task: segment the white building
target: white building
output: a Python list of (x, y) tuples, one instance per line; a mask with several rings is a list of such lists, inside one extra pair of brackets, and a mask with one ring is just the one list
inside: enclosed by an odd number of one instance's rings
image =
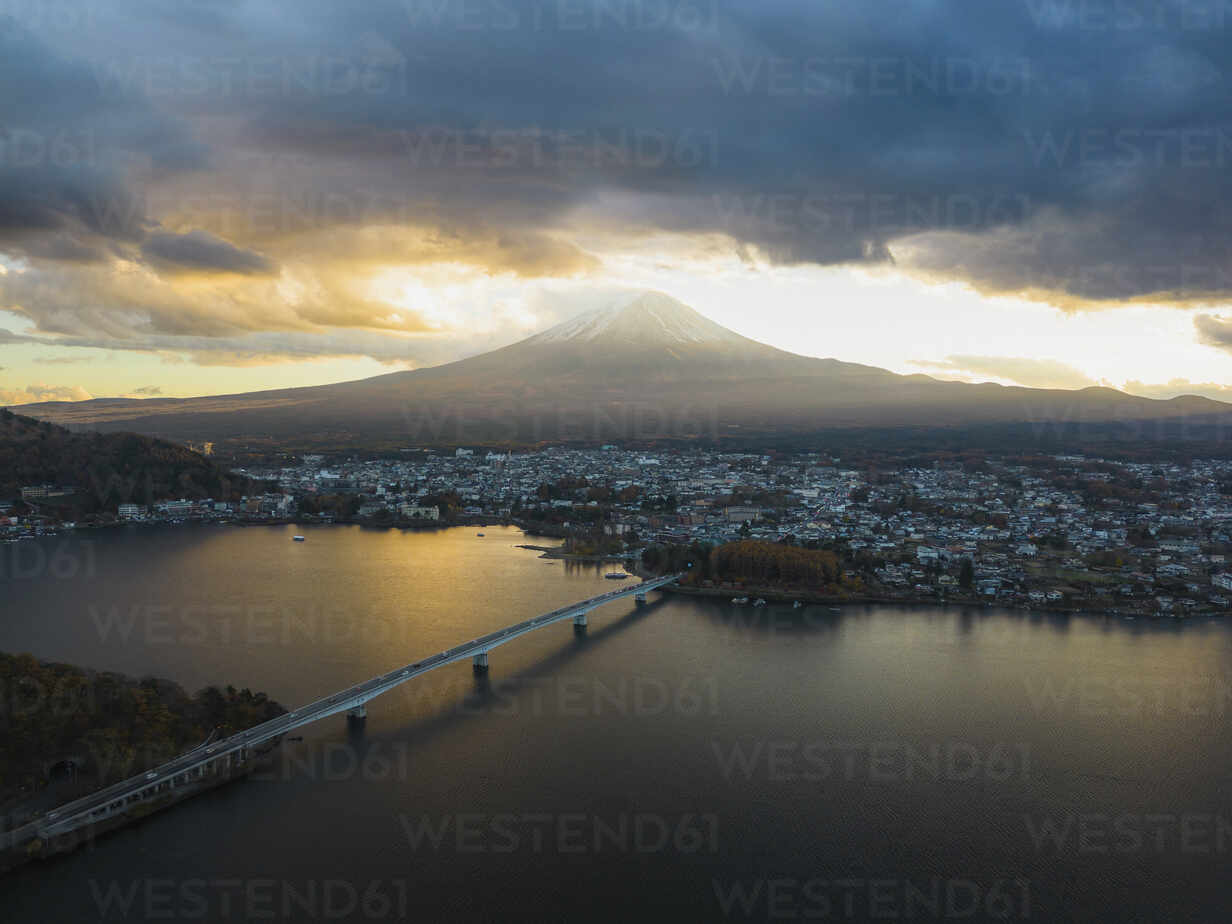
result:
[(401, 516), (413, 519), (439, 520), (439, 508), (436, 506), (421, 506), (408, 503), (399, 504), (398, 510)]

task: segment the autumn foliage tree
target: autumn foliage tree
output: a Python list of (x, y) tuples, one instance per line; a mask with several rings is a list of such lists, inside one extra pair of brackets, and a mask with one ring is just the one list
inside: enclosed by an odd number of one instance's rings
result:
[(831, 551), (810, 549), (766, 541), (743, 540), (718, 546), (711, 554), (711, 572), (720, 580), (769, 585), (789, 585), (813, 587), (833, 587), (843, 583), (843, 574), (837, 556)]
[(93, 672), (71, 665), (39, 661), (28, 654), (13, 655), (0, 653), (0, 764), (0, 801), (45, 785), (51, 769), (70, 760), (79, 771), (90, 775), (99, 786), (139, 773), (203, 742), (215, 728), (222, 736), (282, 715), (287, 710), (260, 692), (209, 687), (192, 696), (174, 682), (151, 677), (139, 679), (108, 672)]

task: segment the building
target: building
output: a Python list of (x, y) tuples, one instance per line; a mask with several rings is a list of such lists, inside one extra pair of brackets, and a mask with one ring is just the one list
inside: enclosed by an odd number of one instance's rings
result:
[(147, 508), (143, 505), (127, 503), (118, 505), (118, 515), (120, 519), (127, 520), (132, 520), (141, 519), (146, 516)]
[(439, 520), (439, 508), (436, 506), (423, 506), (407, 503), (399, 504), (398, 510), (399, 514), (407, 518), (416, 519)]

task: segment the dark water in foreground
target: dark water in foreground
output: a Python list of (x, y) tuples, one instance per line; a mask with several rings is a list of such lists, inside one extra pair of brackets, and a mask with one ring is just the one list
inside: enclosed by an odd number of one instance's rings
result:
[[(1232, 903), (1232, 632), (1223, 622), (1165, 623), (1068, 619), (952, 609), (754, 610), (670, 596), (640, 611), (626, 600), (594, 612), (585, 638), (561, 624), (494, 651), (490, 677), (477, 682), (467, 664), (445, 667), (371, 703), (365, 727), (348, 729), (341, 717), (309, 728), (268, 770), (123, 830), (56, 862), (31, 866), (0, 883), (0, 918), (13, 921), (164, 920), (632, 920), (1225, 920)], [(32, 547), (2, 546), (0, 648), (112, 670), (169, 677), (192, 689), (215, 682), (262, 689), (289, 707), (559, 605), (614, 588), (599, 569), (550, 564), (514, 547), (521, 533), (496, 528), (427, 533), (316, 529), (303, 544), (290, 543), (291, 528), (208, 528), (123, 531)]]

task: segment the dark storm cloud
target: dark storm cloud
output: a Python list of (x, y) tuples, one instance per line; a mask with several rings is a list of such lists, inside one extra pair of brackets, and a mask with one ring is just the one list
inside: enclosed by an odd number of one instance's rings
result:
[(199, 272), (224, 272), (242, 274), (270, 274), (276, 271), (274, 263), (260, 254), (239, 248), (207, 232), (198, 230), (182, 234), (159, 232), (150, 235), (141, 246), (143, 254), (156, 263), (176, 271)]
[[(267, 241), (314, 229), (389, 221), (524, 234), (563, 223), (727, 233), (783, 262), (885, 261), (975, 283), (988, 291), (1027, 290), (1076, 305), (1148, 297), (1182, 302), (1226, 297), (1232, 244), (1232, 10), (1198, 0), (879, 0), (823, 4), (783, 0), (383, 0), (373, 2), (231, 3), (194, 1), (110, 8), (90, 35), (60, 34), (37, 43), (11, 27), (0, 39), (0, 87), (40, 132), (91, 125), (95, 163), (0, 169), (0, 226), (29, 232), (71, 226), (138, 242), (149, 228), (142, 207), (125, 207), (135, 187), (117, 165), (137, 157), (157, 180), (206, 166), (199, 225), (245, 249), (274, 253)], [(270, 203), (265, 211), (224, 227), (216, 215), (256, 203)], [(98, 198), (112, 204), (105, 221), (86, 206)], [(169, 209), (190, 207), (172, 180)]]
[(107, 260), (116, 255), (114, 251), (93, 241), (83, 240), (81, 236), (58, 232), (46, 234), (25, 235), (21, 242), (21, 250), (26, 256), (38, 259), (71, 263), (99, 263)]
[[(140, 196), (128, 185), (126, 175), (136, 172), (167, 172), (202, 166), (204, 149), (175, 121), (135, 94), (104, 95), (88, 65), (62, 56), (12, 18), (0, 19), (0, 96), (4, 101), (4, 119), (0, 127), (0, 241), (34, 232), (63, 230), (123, 239), (140, 238), (145, 222)], [(84, 252), (79, 250), (69, 259), (81, 259)]]
[(311, 49), (336, 61), (332, 85), (321, 68), (295, 85), (296, 49), (283, 43), (266, 65), (285, 82), (275, 104), (249, 87), (238, 105), (262, 113), (247, 123), (254, 139), (321, 158), (381, 162), (416, 202), (465, 219), (484, 207), (502, 221), (535, 223), (585, 206), (604, 190), (625, 195), (643, 222), (676, 230), (725, 231), (785, 261), (885, 260), (894, 242), (921, 233), (922, 266), (973, 279), (988, 288), (1035, 288), (1081, 299), (1122, 299), (1151, 293), (1183, 301), (1232, 289), (1223, 271), (1232, 237), (1229, 170), (1232, 157), (1232, 100), (1225, 63), (1232, 58), (1232, 17), (1179, 0), (1039, 0), (829, 4), (671, 0), (441, 4), (425, 0), (344, 9), (330, 4), (312, 8), (319, 42)]

